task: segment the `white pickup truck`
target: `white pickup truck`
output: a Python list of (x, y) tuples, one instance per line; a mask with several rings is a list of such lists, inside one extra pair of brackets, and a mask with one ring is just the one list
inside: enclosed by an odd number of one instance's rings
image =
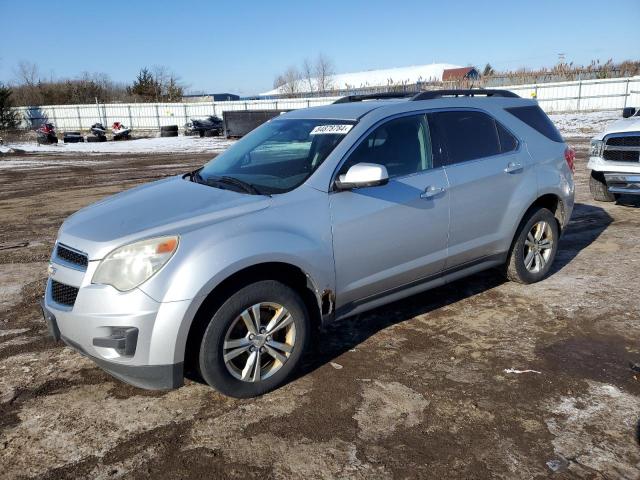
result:
[(623, 109), (623, 119), (615, 122), (602, 133), (591, 140), (590, 155), (588, 167), (591, 171), (590, 182), (590, 191), (595, 200), (608, 202), (616, 200), (619, 195), (624, 194), (640, 195), (640, 109), (629, 107)]

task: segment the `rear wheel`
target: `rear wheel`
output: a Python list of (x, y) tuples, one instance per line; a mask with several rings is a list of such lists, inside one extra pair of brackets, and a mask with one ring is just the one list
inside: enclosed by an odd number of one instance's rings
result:
[(592, 196), (596, 201), (607, 202), (612, 202), (616, 200), (617, 196), (609, 191), (604, 176), (602, 172), (591, 171), (589, 182), (589, 186)]
[(202, 376), (207, 383), (225, 395), (241, 398), (258, 396), (278, 387), (287, 380), (297, 367), (307, 344), (310, 331), (309, 315), (303, 301), (295, 291), (280, 282), (268, 280), (246, 286), (231, 296), (215, 313), (206, 329), (200, 346), (199, 365)]
[(506, 276), (509, 280), (525, 284), (535, 283), (543, 279), (548, 273), (557, 253), (559, 234), (559, 229), (557, 221), (553, 214), (546, 208), (541, 208), (530, 213), (523, 221), (514, 240), (506, 267)]

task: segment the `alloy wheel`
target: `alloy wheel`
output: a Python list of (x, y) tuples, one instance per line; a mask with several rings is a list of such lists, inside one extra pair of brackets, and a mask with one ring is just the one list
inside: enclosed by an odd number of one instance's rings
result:
[(223, 356), (226, 369), (237, 379), (248, 382), (259, 382), (275, 374), (288, 360), (295, 346), (296, 334), (294, 319), (287, 309), (280, 304), (269, 302), (262, 302), (253, 305), (245, 310), (233, 320), (226, 332), (223, 345)]
[(530, 272), (537, 273), (544, 269), (551, 257), (553, 246), (553, 232), (551, 227), (547, 221), (539, 221), (533, 225), (525, 240), (524, 257), (525, 268)]

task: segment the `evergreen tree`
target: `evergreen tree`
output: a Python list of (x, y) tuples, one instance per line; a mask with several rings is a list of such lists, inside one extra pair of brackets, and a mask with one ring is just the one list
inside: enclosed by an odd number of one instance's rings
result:
[(13, 109), (13, 104), (11, 96), (12, 94), (12, 90), (0, 83), (0, 130), (16, 128), (19, 124), (18, 112)]
[(488, 63), (487, 63), (484, 68), (482, 75), (485, 76), (490, 76), (495, 74), (495, 72), (492, 66)]
[(156, 100), (157, 93), (159, 89), (159, 85), (150, 71), (146, 68), (142, 68), (138, 74), (136, 79), (129, 89), (129, 93), (138, 96), (147, 101), (152, 101)]

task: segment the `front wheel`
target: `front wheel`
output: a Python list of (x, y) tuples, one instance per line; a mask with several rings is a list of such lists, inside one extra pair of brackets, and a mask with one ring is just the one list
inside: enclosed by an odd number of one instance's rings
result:
[(541, 208), (530, 213), (523, 221), (513, 242), (506, 267), (506, 276), (509, 280), (525, 284), (535, 283), (543, 279), (548, 273), (557, 253), (559, 234), (559, 229), (557, 221), (553, 214), (547, 208)]
[(612, 202), (616, 200), (617, 196), (609, 191), (604, 176), (601, 172), (591, 171), (589, 181), (589, 185), (590, 191), (594, 200), (604, 202)]
[(204, 333), (200, 348), (199, 365), (202, 376), (209, 385), (226, 395), (239, 398), (246, 398), (261, 395), (282, 385), (296, 369), (305, 350), (310, 332), (309, 314), (303, 301), (295, 291), (280, 282), (267, 280), (254, 283), (243, 288), (231, 296), (215, 313)]

